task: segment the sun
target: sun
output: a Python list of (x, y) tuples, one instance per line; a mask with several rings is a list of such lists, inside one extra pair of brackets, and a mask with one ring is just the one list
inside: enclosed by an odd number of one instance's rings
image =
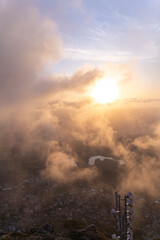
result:
[(111, 103), (115, 101), (118, 97), (119, 93), (119, 90), (118, 85), (117, 85), (115, 80), (110, 78), (105, 78), (96, 82), (96, 84), (92, 90), (91, 95), (92, 98), (98, 103), (102, 104)]

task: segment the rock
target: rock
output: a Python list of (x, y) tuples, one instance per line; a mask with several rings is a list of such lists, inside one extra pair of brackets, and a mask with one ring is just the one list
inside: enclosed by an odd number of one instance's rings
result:
[(87, 228), (79, 230), (76, 232), (77, 238), (77, 239), (86, 240), (98, 240), (97, 232), (95, 227), (92, 223), (92, 225), (89, 225)]
[(17, 228), (13, 225), (9, 225), (11, 226), (8, 226), (8, 231), (14, 232), (16, 229)]
[(45, 224), (45, 225), (38, 227), (37, 232), (38, 233), (40, 234), (44, 234), (48, 233), (53, 234), (54, 232), (54, 227), (53, 226), (49, 224)]

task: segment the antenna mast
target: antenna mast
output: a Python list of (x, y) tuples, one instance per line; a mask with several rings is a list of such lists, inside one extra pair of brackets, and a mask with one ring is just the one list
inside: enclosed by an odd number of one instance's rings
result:
[(111, 212), (115, 217), (118, 236), (115, 234), (112, 235), (112, 239), (117, 240), (133, 240), (133, 233), (132, 229), (133, 215), (134, 211), (132, 207), (133, 205), (132, 193), (130, 192), (123, 197), (125, 198), (121, 198), (121, 196), (116, 190), (115, 195), (115, 197), (116, 209), (112, 209)]

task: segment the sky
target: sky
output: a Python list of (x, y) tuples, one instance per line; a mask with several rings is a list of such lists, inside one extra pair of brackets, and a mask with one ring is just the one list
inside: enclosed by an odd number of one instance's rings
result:
[[(129, 63), (135, 67), (140, 80), (135, 83), (144, 89), (141, 91), (133, 92), (131, 97), (158, 97), (160, 88), (159, 73), (160, 50), (159, 48), (160, 28), (159, 24), (160, 16), (160, 4), (158, 0), (149, 1), (149, 0), (134, 1), (128, 0), (100, 0), (102, 1), (89, 0), (85, 1), (81, 0), (58, 1), (52, 0), (43, 1), (37, 0), (36, 5), (41, 12), (50, 16), (56, 24), (63, 43), (63, 48), (62, 59), (53, 68), (53, 72), (64, 73), (72, 73), (85, 64), (91, 64), (95, 66), (109, 62), (117, 63)], [(132, 88), (136, 86), (131, 84)]]
[[(99, 1), (91, 0), (83, 1), (85, 0), (45, 0), (29, 0), (26, 4), (23, 0), (19, 1), (14, 1), (11, 5), (9, 0), (2, 0), (1, 5), (6, 7), (12, 5), (15, 11), (25, 12), (27, 18), (21, 19), (22, 25), (28, 22), (30, 17), (24, 9), (27, 4), (28, 11), (34, 10), (39, 17), (39, 28), (43, 21), (47, 21), (54, 26), (51, 27), (54, 32), (54, 36), (62, 47), (55, 47), (54, 51), (50, 50), (50, 61), (47, 56), (43, 68), (53, 75), (74, 75), (78, 70), (86, 67), (102, 69), (113, 72), (117, 71), (117, 78), (125, 79), (119, 83), (120, 90), (119, 99), (133, 98), (158, 99), (159, 97), (160, 83), (159, 78), (160, 72), (159, 68), (160, 56), (160, 49), (159, 45), (160, 33), (160, 27), (159, 23), (160, 17), (160, 4), (158, 0), (149, 1), (145, 0), (131, 2), (131, 0), (103, 0)], [(44, 74), (42, 67), (39, 75)], [(128, 75), (128, 79), (126, 82), (126, 72)], [(123, 68), (123, 73), (119, 70)], [(16, 17), (18, 22), (18, 13)], [(24, 35), (21, 31), (18, 33)], [(109, 75), (112, 79), (112, 74)]]

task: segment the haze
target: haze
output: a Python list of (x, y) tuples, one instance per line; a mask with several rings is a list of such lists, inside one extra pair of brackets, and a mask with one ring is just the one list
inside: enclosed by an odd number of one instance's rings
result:
[[(37, 176), (59, 186), (64, 183), (73, 184), (77, 181), (85, 181), (89, 184), (96, 186), (103, 183), (107, 189), (112, 190), (118, 189), (122, 192), (144, 193), (156, 198), (159, 194), (156, 189), (160, 184), (160, 73), (159, 67), (160, 51), (159, 41), (160, 37), (160, 3), (156, 0), (133, 1), (132, 6), (129, 0), (102, 1), (88, 0), (44, 0), (0, 0), (0, 128), (0, 155), (1, 167), (0, 172), (2, 183), (6, 185), (16, 184), (31, 176), (35, 170)], [(107, 92), (109, 87), (112, 83), (104, 85), (107, 94), (111, 94), (110, 100), (104, 101), (98, 101), (92, 95), (93, 87), (103, 79), (116, 82), (116, 85)], [(93, 164), (89, 166), (89, 157), (100, 156)], [(98, 94), (102, 95), (99, 89)]]

